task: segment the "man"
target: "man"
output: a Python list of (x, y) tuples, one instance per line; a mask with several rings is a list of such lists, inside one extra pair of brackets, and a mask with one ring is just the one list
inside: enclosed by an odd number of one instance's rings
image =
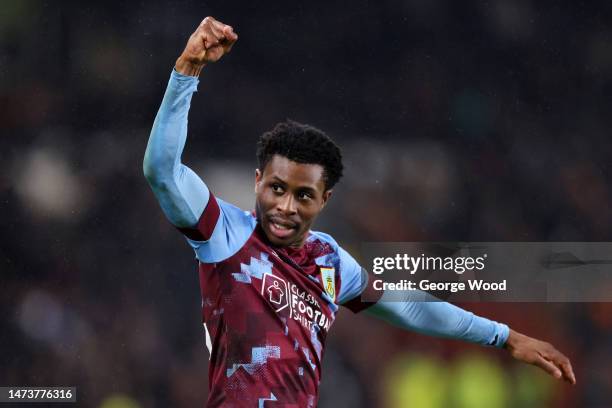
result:
[(196, 91), (199, 75), (208, 63), (217, 61), (229, 51), (238, 38), (231, 27), (207, 16), (191, 36), (173, 71), (161, 106), (154, 123), (144, 160), (144, 172), (166, 216), (185, 235), (199, 262), (203, 316), (210, 355), (208, 407), (227, 406), (254, 407), (271, 406), (314, 407), (317, 401), (325, 339), (341, 304), (356, 312), (363, 310), (398, 326), (427, 334), (454, 338), (508, 349), (515, 358), (539, 366), (554, 376), (576, 383), (569, 360), (551, 345), (510, 330), (508, 326), (479, 317), (445, 302), (417, 302), (407, 292), (403, 301), (390, 301), (384, 293), (378, 301), (367, 303), (359, 301), (368, 278), (355, 260), (328, 235), (309, 229), (331, 196), (333, 187), (342, 175), (341, 152), (334, 142), (317, 128), (290, 121), (280, 123), (260, 138), (258, 149), (259, 168), (255, 172), (255, 214), (237, 208), (214, 196), (199, 177), (180, 161), (187, 134), (187, 119), (192, 93)]

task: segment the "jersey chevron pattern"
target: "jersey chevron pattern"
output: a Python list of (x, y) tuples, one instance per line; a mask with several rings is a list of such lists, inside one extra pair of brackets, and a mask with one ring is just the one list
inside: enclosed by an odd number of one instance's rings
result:
[[(181, 229), (194, 249), (198, 258), (202, 300), (202, 318), (211, 340), (211, 354), (209, 370), (209, 407), (315, 407), (318, 397), (318, 387), (321, 377), (321, 366), (326, 338), (338, 310), (338, 302), (357, 296), (361, 288), (361, 267), (326, 234), (311, 232), (302, 248), (298, 249), (272, 247), (252, 215), (210, 195), (209, 201), (196, 229)], [(228, 226), (241, 234), (228, 241)], [(332, 286), (338, 291), (337, 300), (329, 293)]]

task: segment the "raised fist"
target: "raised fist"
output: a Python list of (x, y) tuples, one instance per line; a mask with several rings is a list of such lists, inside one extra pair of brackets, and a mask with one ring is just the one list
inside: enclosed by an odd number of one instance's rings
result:
[(232, 27), (220, 22), (209, 16), (204, 19), (190, 37), (182, 54), (177, 61), (176, 66), (176, 70), (180, 73), (187, 75), (197, 76), (203, 67), (209, 62), (216, 62), (225, 54), (229, 52), (239, 37), (235, 34)]

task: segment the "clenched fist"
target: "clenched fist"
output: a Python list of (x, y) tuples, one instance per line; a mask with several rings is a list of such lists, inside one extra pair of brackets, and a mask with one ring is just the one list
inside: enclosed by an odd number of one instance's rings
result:
[(216, 20), (212, 17), (206, 17), (197, 28), (195, 32), (191, 35), (183, 52), (177, 60), (175, 68), (181, 74), (193, 76), (198, 76), (205, 65), (209, 62), (216, 62), (225, 54), (229, 52), (238, 38), (232, 27)]

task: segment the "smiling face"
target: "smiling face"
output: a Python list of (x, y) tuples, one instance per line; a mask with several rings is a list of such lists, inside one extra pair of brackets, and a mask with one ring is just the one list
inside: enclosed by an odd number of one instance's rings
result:
[(269, 241), (275, 246), (300, 248), (303, 243), (312, 224), (329, 199), (332, 191), (325, 189), (324, 168), (318, 164), (305, 164), (294, 162), (283, 156), (276, 154), (265, 166), (263, 170), (256, 169), (256, 216)]

